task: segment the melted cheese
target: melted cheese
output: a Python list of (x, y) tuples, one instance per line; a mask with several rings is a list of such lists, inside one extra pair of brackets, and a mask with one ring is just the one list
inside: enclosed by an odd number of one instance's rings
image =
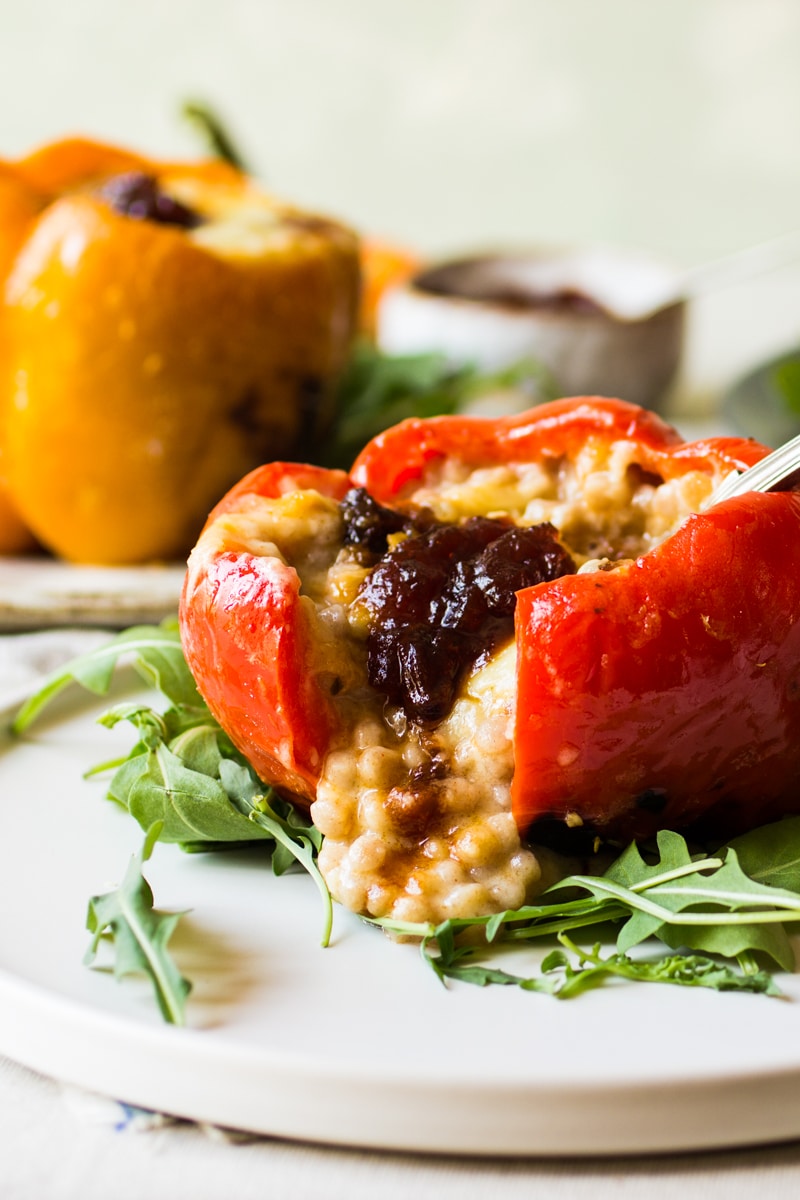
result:
[[(311, 818), (325, 836), (318, 863), (335, 898), (354, 911), (417, 922), (484, 914), (522, 905), (555, 879), (565, 865), (546, 851), (522, 846), (511, 811), (510, 788), (514, 766), (515, 644), (507, 644), (463, 679), (450, 715), (433, 731), (420, 731), (368, 685), (366, 677), (366, 625), (354, 598), (368, 570), (340, 551), (343, 529), (337, 503), (310, 491), (272, 500), (250, 497), (219, 531), (221, 547), (233, 537), (256, 553), (277, 553), (297, 570), (312, 609), (322, 666), (337, 682), (331, 696), (340, 713), (342, 734), (325, 757)], [(522, 526), (550, 520), (578, 562), (591, 569), (644, 553), (673, 531), (688, 514), (700, 508), (717, 481), (697, 471), (660, 485), (635, 468), (636, 446), (622, 440), (609, 448), (589, 443), (575, 464), (511, 465), (471, 471), (449, 462), (410, 498), (411, 503), (429, 506), (441, 520), (456, 521), (472, 515), (508, 515)]]

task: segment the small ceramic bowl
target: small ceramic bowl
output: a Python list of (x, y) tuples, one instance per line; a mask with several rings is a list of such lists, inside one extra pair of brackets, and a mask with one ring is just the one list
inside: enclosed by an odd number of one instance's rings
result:
[(674, 269), (645, 256), (620, 250), (592, 248), (484, 255), (448, 261), (430, 267), (384, 294), (377, 315), (378, 344), (388, 353), (399, 354), (440, 351), (455, 365), (471, 364), (492, 372), (525, 358), (535, 359), (552, 374), (559, 395), (601, 394), (618, 397), (654, 409), (661, 408), (680, 361), (683, 339), (685, 303), (680, 296), (680, 276)]

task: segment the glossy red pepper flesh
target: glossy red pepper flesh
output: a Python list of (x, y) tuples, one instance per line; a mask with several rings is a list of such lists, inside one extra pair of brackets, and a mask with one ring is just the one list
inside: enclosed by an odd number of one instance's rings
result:
[[(207, 704), (264, 781), (305, 803), (311, 802), (336, 719), (328, 697), (320, 690), (312, 664), (315, 650), (300, 594), (300, 581), (296, 571), (276, 556), (254, 554), (238, 546), (232, 534), (224, 550), (205, 558), (194, 571), (191, 562), (181, 603), (182, 639), (186, 655)], [(310, 488), (340, 500), (350, 484), (345, 472), (275, 462), (250, 473), (226, 495), (209, 516), (208, 527), (227, 515), (249, 495), (276, 498), (291, 490)]]
[[(518, 592), (516, 613), (517, 691), (512, 795), (514, 816), (523, 832), (542, 816), (581, 822), (610, 838), (646, 835), (661, 827), (689, 827), (707, 814), (720, 829), (751, 826), (800, 806), (800, 790), (794, 785), (800, 766), (800, 497), (752, 494), (689, 517), (676, 533), (645, 555), (612, 571), (571, 575)], [(267, 781), (310, 802), (337, 720), (335, 704), (316, 684), (296, 572), (277, 559), (229, 550), (196, 568), (183, 599), (182, 620), (187, 656), (211, 708)], [(373, 440), (359, 456), (350, 474), (276, 463), (251, 474), (220, 503), (209, 522), (235, 508), (249, 492), (276, 496), (297, 485), (340, 499), (351, 482), (366, 488), (383, 505), (402, 506), (417, 486), (435, 480), (437, 467), (454, 458), (467, 468), (575, 458), (588, 441), (633, 441), (639, 467), (665, 481), (695, 470), (718, 474), (752, 465), (768, 451), (750, 439), (716, 438), (689, 444), (659, 418), (623, 402), (591, 397), (556, 402), (510, 418), (447, 417), (405, 422)]]

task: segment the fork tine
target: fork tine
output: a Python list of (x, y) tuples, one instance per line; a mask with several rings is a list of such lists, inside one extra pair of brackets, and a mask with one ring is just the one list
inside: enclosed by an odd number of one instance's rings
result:
[(727, 499), (753, 491), (765, 492), (783, 490), (789, 490), (800, 481), (800, 434), (774, 451), (758, 463), (740, 474), (732, 474), (726, 478), (712, 496), (710, 504), (715, 504)]

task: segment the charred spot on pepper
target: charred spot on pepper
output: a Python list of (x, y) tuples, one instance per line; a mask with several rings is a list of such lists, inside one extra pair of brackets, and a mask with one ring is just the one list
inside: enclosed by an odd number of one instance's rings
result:
[(261, 406), (261, 400), (257, 389), (251, 386), (245, 389), (230, 411), (230, 420), (247, 434), (256, 434), (262, 431), (262, 423), (259, 417)]
[(291, 386), (295, 396), (293, 418), (294, 438), (287, 453), (297, 461), (315, 461), (312, 456), (319, 448), (318, 441), (324, 434), (331, 422), (333, 393), (328, 383), (320, 375), (281, 370), (278, 377)]
[(666, 808), (668, 801), (668, 795), (666, 789), (655, 787), (645, 789), (635, 797), (635, 803), (637, 807), (654, 814), (660, 814)]
[(159, 224), (175, 226), (186, 229), (194, 229), (203, 223), (203, 218), (195, 211), (172, 197), (161, 189), (158, 179), (154, 176), (140, 171), (133, 171), (111, 177), (99, 188), (99, 195), (116, 213), (138, 220), (145, 220)]
[(598, 854), (605, 844), (598, 836), (596, 829), (585, 823), (581, 826), (569, 826), (563, 818), (541, 817), (528, 830), (524, 840), (525, 844), (534, 847), (543, 847), (565, 856), (589, 857)]
[[(280, 434), (281, 438), (291, 437), (291, 443), (285, 447), (286, 453), (299, 461), (305, 461), (309, 445), (312, 440), (317, 411), (322, 405), (324, 386), (320, 379), (305, 375), (300, 378), (293, 372), (283, 370), (277, 373), (280, 382), (295, 394), (296, 402), (291, 415), (287, 434), (285, 425)], [(257, 439), (263, 444), (264, 437), (275, 433), (276, 415), (263, 388), (254, 383), (244, 387), (229, 409), (228, 420), (248, 436)], [(279, 420), (282, 424), (284, 416), (280, 415)]]
[(325, 218), (311, 214), (296, 212), (288, 212), (283, 215), (283, 220), (286, 225), (299, 231), (325, 236), (329, 236), (336, 228), (332, 222)]

